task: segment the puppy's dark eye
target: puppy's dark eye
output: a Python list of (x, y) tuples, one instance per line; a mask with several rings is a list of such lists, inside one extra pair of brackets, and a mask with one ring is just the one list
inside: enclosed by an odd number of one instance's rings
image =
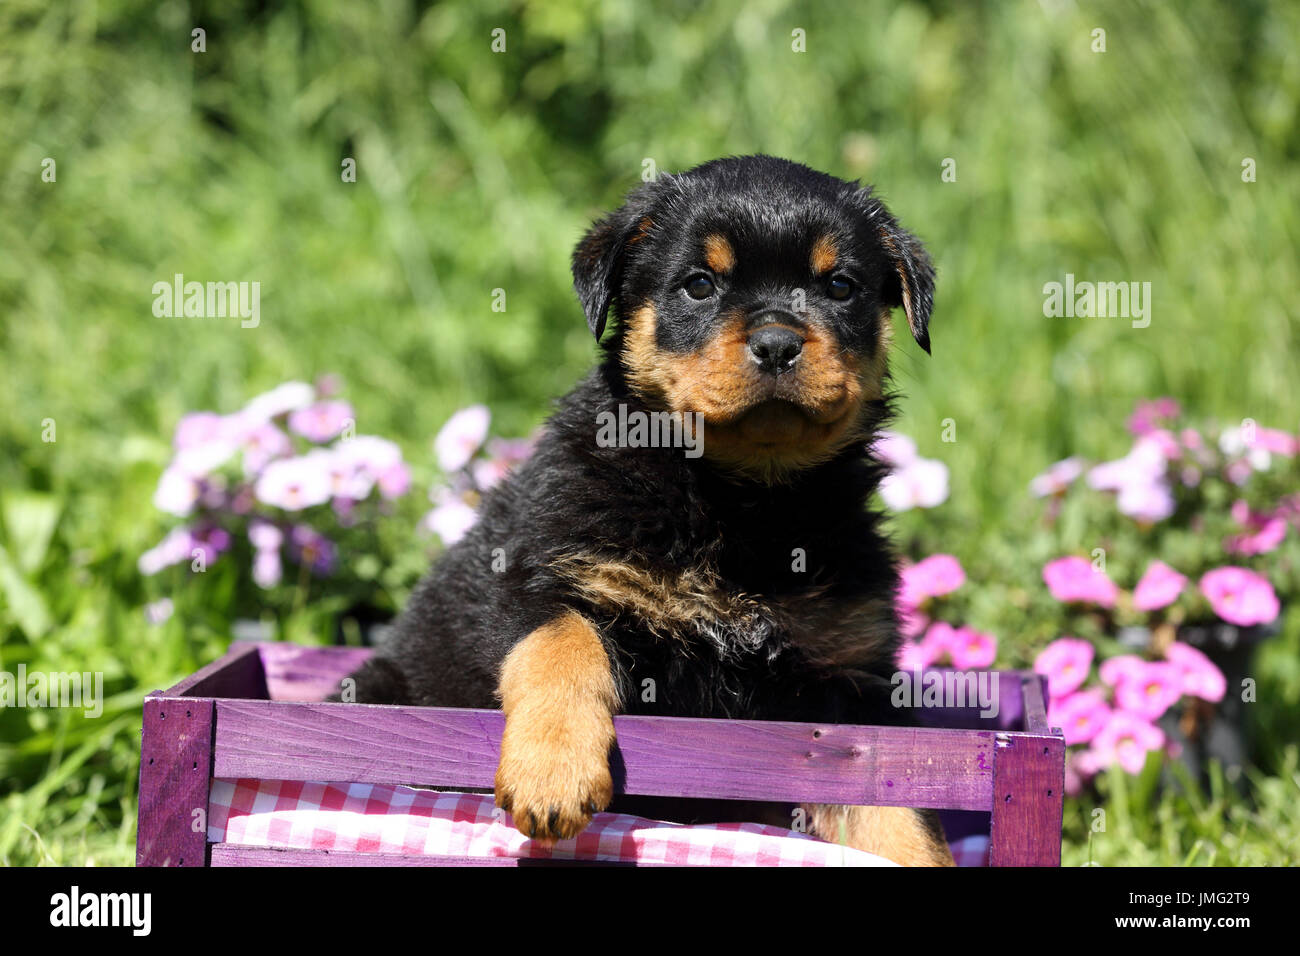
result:
[(713, 281), (706, 275), (700, 274), (690, 278), (685, 285), (685, 289), (692, 298), (703, 301), (713, 295), (715, 288)]
[(842, 277), (836, 277), (831, 279), (828, 285), (828, 294), (832, 299), (841, 301), (849, 299), (854, 291), (854, 287), (851, 281)]

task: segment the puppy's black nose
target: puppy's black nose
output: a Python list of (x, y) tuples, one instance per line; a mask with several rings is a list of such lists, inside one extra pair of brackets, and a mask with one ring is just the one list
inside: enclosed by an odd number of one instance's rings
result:
[(763, 370), (776, 374), (790, 370), (802, 349), (803, 339), (794, 331), (781, 325), (766, 325), (752, 332), (748, 339), (748, 349)]

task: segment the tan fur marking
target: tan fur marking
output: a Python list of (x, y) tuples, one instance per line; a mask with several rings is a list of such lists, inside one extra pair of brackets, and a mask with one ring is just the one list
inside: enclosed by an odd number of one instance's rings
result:
[(662, 636), (684, 639), (689, 632), (719, 624), (742, 627), (754, 620), (761, 608), (744, 595), (730, 592), (722, 587), (716, 575), (707, 568), (687, 569), (675, 574), (657, 574), (627, 562), (586, 554), (566, 554), (553, 562), (550, 566), (582, 596), (597, 606), (633, 615), (654, 632)]
[(810, 258), (810, 263), (814, 275), (821, 275), (831, 271), (835, 266), (838, 260), (837, 246), (833, 237), (826, 234), (817, 239), (812, 248)]
[(804, 339), (802, 354), (794, 369), (775, 380), (762, 374), (748, 355), (745, 317), (738, 313), (727, 316), (712, 341), (698, 352), (682, 355), (662, 352), (655, 341), (656, 312), (648, 303), (633, 312), (621, 359), (631, 382), (649, 402), (680, 413), (699, 412), (704, 416), (703, 455), (722, 465), (769, 482), (780, 481), (795, 472), (831, 458), (851, 442), (865, 438), (860, 425), (864, 402), (880, 398), (883, 373), (872, 366), (866, 369), (812, 320), (799, 330)]
[(607, 757), (614, 742), (613, 715), (618, 706), (618, 695), (604, 648), (591, 622), (571, 610), (528, 635), (510, 651), (502, 667), (498, 692), (507, 718), (495, 782), (496, 804), (510, 811), (516, 827), (524, 834), (545, 841), (575, 836), (590, 821), (592, 813), (605, 808), (613, 796)]
[(649, 217), (644, 217), (639, 221), (637, 231), (627, 240), (627, 244), (634, 244), (643, 240), (648, 236), (653, 227), (653, 220)]
[(876, 854), (904, 866), (955, 866), (954, 861), (934, 811), (895, 807), (813, 805), (806, 807), (813, 832), (822, 839), (832, 842), (845, 842), (852, 848)]
[(913, 323), (913, 312), (908, 278), (896, 244), (891, 236), (887, 232), (880, 230), (879, 235), (885, 248), (889, 254), (899, 278), (901, 294), (904, 310), (909, 322)]
[(732, 271), (736, 262), (734, 251), (730, 243), (724, 235), (714, 233), (708, 236), (704, 242), (705, 262), (714, 273), (726, 274)]

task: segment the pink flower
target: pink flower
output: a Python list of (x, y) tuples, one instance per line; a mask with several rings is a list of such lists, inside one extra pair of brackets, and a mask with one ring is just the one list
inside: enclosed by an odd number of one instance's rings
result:
[(1245, 500), (1236, 500), (1231, 509), (1231, 514), (1238, 523), (1247, 529), (1247, 533), (1233, 536), (1225, 542), (1225, 549), (1232, 554), (1254, 555), (1271, 552), (1277, 548), (1285, 538), (1287, 530), (1287, 523), (1282, 508), (1272, 515), (1254, 512)]
[(316, 399), (314, 388), (308, 384), (300, 382), (288, 382), (252, 399), (239, 414), (246, 420), (250, 427), (270, 421), (274, 418), (308, 406)]
[(1194, 647), (1180, 642), (1173, 642), (1166, 651), (1166, 657), (1172, 666), (1178, 670), (1182, 683), (1182, 693), (1214, 702), (1221, 701), (1226, 691), (1226, 680), (1219, 668), (1205, 655)]
[(269, 589), (279, 584), (282, 578), (282, 564), (280, 552), (275, 549), (257, 550), (254, 556), (252, 575), (254, 581), (261, 589)]
[(1300, 449), (1300, 440), (1295, 436), (1281, 430), (1266, 428), (1256, 428), (1254, 440), (1250, 447), (1262, 449), (1272, 454), (1276, 454), (1286, 457), (1294, 457)]
[(906, 511), (914, 507), (931, 508), (943, 503), (949, 495), (949, 473), (946, 465), (936, 460), (918, 458), (890, 473), (880, 483), (879, 492), (888, 507), (895, 511)]
[(920, 649), (928, 658), (927, 663), (932, 663), (941, 660), (952, 652), (957, 633), (953, 627), (946, 622), (938, 621), (931, 625), (920, 643)]
[(1139, 401), (1127, 424), (1130, 432), (1136, 435), (1144, 435), (1156, 428), (1159, 422), (1166, 422), (1177, 417), (1181, 412), (1178, 402), (1172, 398), (1164, 397), (1149, 401)]
[(1099, 671), (1099, 677), (1103, 684), (1112, 687), (1116, 687), (1122, 682), (1140, 673), (1146, 664), (1145, 660), (1135, 655), (1120, 655), (1107, 659), (1100, 664)]
[(1093, 739), (1091, 747), (1095, 764), (1098, 768), (1117, 763), (1130, 774), (1137, 774), (1143, 769), (1148, 752), (1160, 750), (1164, 746), (1165, 736), (1160, 729), (1141, 717), (1117, 710)]
[(179, 451), (218, 441), (227, 441), (231, 430), (230, 422), (223, 416), (216, 413), (203, 411), (187, 414), (178, 422), (173, 441), (174, 448)]
[(1148, 611), (1159, 610), (1173, 603), (1180, 595), (1187, 582), (1187, 578), (1157, 559), (1150, 564), (1134, 591), (1134, 604), (1139, 610)]
[(1047, 677), (1050, 698), (1061, 698), (1076, 690), (1087, 678), (1094, 654), (1093, 646), (1086, 640), (1063, 637), (1051, 643), (1038, 654), (1034, 662), (1034, 671)]
[(916, 609), (904, 606), (901, 602), (897, 605), (900, 633), (905, 639), (914, 639), (923, 633), (928, 628), (930, 623), (929, 618)]
[(1045, 471), (1031, 480), (1029, 487), (1032, 494), (1037, 497), (1063, 494), (1074, 481), (1082, 474), (1084, 467), (1083, 459), (1076, 457), (1070, 457), (1053, 464)]
[(410, 472), (408, 466), (401, 461), (385, 470), (378, 475), (377, 482), (380, 493), (383, 498), (390, 500), (400, 497), (406, 493), (410, 485)]
[(461, 540), (477, 521), (478, 516), (477, 511), (449, 488), (440, 488), (431, 496), (437, 504), (424, 518), (424, 525), (440, 537), (444, 545), (450, 546)]
[(1164, 714), (1182, 695), (1183, 680), (1180, 671), (1171, 664), (1159, 662), (1153, 663), (1145, 662), (1140, 669), (1135, 668), (1125, 674), (1119, 681), (1115, 690), (1115, 700), (1119, 708), (1148, 720), (1154, 721)]
[(341, 459), (364, 471), (372, 477), (376, 477), (402, 461), (403, 457), (400, 447), (392, 441), (371, 435), (356, 435), (351, 438), (343, 439), (333, 445), (332, 449)]
[(961, 669), (983, 668), (991, 666), (996, 658), (997, 642), (994, 636), (965, 627), (956, 630), (949, 646), (949, 650), (954, 667)]
[(1049, 704), (1047, 717), (1049, 726), (1061, 728), (1067, 745), (1090, 742), (1105, 725), (1111, 716), (1111, 711), (1099, 690), (1086, 690), (1069, 694), (1059, 699), (1053, 698)]
[(1116, 504), (1120, 512), (1140, 522), (1153, 523), (1166, 519), (1176, 511), (1176, 503), (1169, 485), (1165, 480), (1146, 483), (1134, 483), (1123, 486), (1119, 491)]
[(946, 595), (961, 587), (966, 581), (965, 572), (956, 558), (946, 554), (935, 554), (903, 569), (900, 576), (899, 603), (906, 609), (918, 609), (928, 598)]
[(1054, 598), (1064, 603), (1093, 603), (1106, 608), (1114, 607), (1118, 594), (1118, 589), (1103, 572), (1095, 569), (1086, 559), (1076, 556), (1067, 556), (1048, 563), (1043, 569), (1043, 578)]
[(1141, 521), (1152, 522), (1162, 520), (1173, 513), (1175, 503), (1167, 479), (1167, 453), (1177, 454), (1177, 443), (1165, 432), (1159, 435), (1145, 435), (1137, 440), (1128, 454), (1123, 458), (1099, 464), (1090, 470), (1087, 477), (1089, 485), (1099, 490), (1118, 492), (1117, 506), (1122, 513)]
[(915, 442), (907, 436), (893, 431), (882, 430), (871, 445), (871, 450), (877, 459), (895, 468), (904, 467), (917, 460), (917, 448)]
[(189, 515), (193, 510), (200, 493), (200, 485), (196, 478), (172, 465), (162, 473), (153, 497), (153, 505), (160, 510), (182, 517)]
[(243, 450), (243, 465), (246, 476), (260, 473), (270, 461), (291, 454), (293, 450), (292, 442), (286, 434), (273, 424), (267, 422), (252, 429), (245, 435)]
[(255, 492), (258, 499), (264, 503), (287, 510), (297, 510), (325, 503), (330, 497), (331, 488), (329, 475), (323, 466), (323, 459), (304, 457), (280, 459), (271, 462), (255, 483)]
[(190, 559), (194, 539), (189, 528), (181, 527), (170, 531), (160, 543), (140, 556), (138, 560), (138, 569), (142, 575), (152, 576), (165, 568)]
[(258, 519), (254, 519), (250, 522), (248, 534), (249, 539), (254, 548), (259, 551), (270, 550), (277, 550), (283, 542), (283, 534), (279, 527), (269, 522)]
[(1270, 623), (1276, 619), (1280, 610), (1278, 599), (1269, 581), (1262, 576), (1245, 568), (1229, 566), (1207, 572), (1200, 580), (1200, 588), (1216, 614), (1225, 621), (1242, 627)]
[(288, 423), (291, 430), (313, 442), (324, 442), (335, 438), (351, 423), (355, 423), (354, 410), (348, 402), (335, 400), (318, 402), (305, 408), (297, 409), (290, 414)]
[(483, 405), (473, 405), (455, 412), (444, 425), (435, 438), (434, 449), (442, 472), (449, 474), (462, 468), (468, 463), (486, 439), (491, 417), (489, 409)]
[(930, 651), (922, 646), (911, 641), (906, 641), (901, 645), (898, 657), (898, 667), (903, 670), (910, 671), (922, 670), (929, 666), (933, 661)]

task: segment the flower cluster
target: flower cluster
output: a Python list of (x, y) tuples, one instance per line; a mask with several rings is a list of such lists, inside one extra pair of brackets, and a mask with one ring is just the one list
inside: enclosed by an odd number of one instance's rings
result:
[(1148, 660), (1136, 655), (1119, 655), (1100, 662), (1096, 681), (1089, 686), (1095, 650), (1091, 642), (1064, 636), (1050, 644), (1035, 658), (1034, 670), (1047, 678), (1049, 698), (1048, 723), (1063, 730), (1066, 744), (1083, 748), (1074, 752), (1067, 767), (1067, 785), (1075, 793), (1086, 779), (1115, 763), (1134, 775), (1143, 768), (1149, 752), (1164, 750), (1169, 744), (1157, 721), (1185, 696), (1216, 702), (1222, 699), (1227, 688), (1223, 674), (1203, 653), (1185, 643), (1172, 642), (1159, 660)]
[(430, 499), (434, 506), (422, 519), (422, 526), (437, 535), (445, 546), (449, 546), (460, 540), (477, 521), (479, 503), (483, 494), (501, 482), (510, 470), (523, 462), (532, 454), (536, 439), (488, 439), (491, 416), (487, 406), (475, 405), (456, 411), (442, 427), (434, 441), (434, 450), (440, 468), (448, 478), (448, 483), (431, 488)]
[(920, 670), (933, 665), (948, 663), (959, 669), (991, 667), (997, 655), (997, 641), (993, 635), (933, 618), (940, 612), (940, 600), (962, 587), (966, 581), (966, 574), (955, 557), (937, 553), (903, 569), (896, 604), (905, 640), (900, 653), (899, 665), (906, 670)]
[(174, 435), (174, 457), (161, 476), (153, 500), (158, 509), (187, 520), (139, 558), (138, 569), (147, 576), (187, 560), (205, 569), (242, 539), (252, 548), (252, 578), (260, 588), (269, 589), (281, 582), (283, 557), (316, 575), (332, 574), (337, 562), (337, 545), (321, 528), (349, 527), (358, 521), (357, 507), (369, 500), (392, 500), (407, 493), (411, 475), (397, 444), (379, 437), (355, 434), (355, 415), (349, 403), (332, 398), (329, 382), (317, 386), (291, 381), (257, 397), (232, 415), (198, 411), (181, 418)]

